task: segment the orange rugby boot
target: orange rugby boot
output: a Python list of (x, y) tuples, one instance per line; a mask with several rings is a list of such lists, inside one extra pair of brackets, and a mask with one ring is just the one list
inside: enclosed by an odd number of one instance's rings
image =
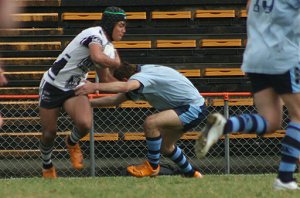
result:
[(195, 171), (195, 172), (192, 178), (203, 178), (203, 176), (199, 171)]
[(49, 169), (44, 169), (42, 170), (43, 178), (48, 179), (53, 179), (57, 178), (56, 170), (54, 166)]
[(133, 176), (138, 177), (144, 177), (148, 176), (153, 177), (158, 175), (160, 170), (160, 166), (159, 164), (157, 169), (153, 169), (149, 163), (150, 162), (146, 161), (142, 164), (138, 165), (132, 165), (127, 167), (127, 171)]
[(199, 179), (203, 178), (203, 176), (200, 172), (195, 170), (194, 175), (192, 176), (182, 175), (183, 177), (188, 178), (199, 178)]
[(67, 141), (68, 137), (69, 136), (66, 136), (65, 141), (70, 157), (73, 168), (77, 169), (79, 170), (84, 168), (83, 159), (83, 157), (80, 147), (78, 142), (77, 144), (73, 146), (69, 145)]

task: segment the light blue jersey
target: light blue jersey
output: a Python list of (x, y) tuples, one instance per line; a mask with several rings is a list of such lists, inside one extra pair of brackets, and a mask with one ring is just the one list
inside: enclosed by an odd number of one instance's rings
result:
[(248, 34), (247, 46), (244, 53), (242, 68), (243, 71), (249, 73), (274, 74), (281, 74), (286, 72), (292, 68), (297, 67), (300, 61), (300, 0), (252, 0), (249, 9), (247, 23), (247, 36)]
[(180, 73), (173, 69), (165, 66), (156, 65), (152, 65), (144, 65), (140, 67), (140, 71), (132, 76), (131, 76), (129, 80), (138, 80), (142, 85), (140, 89), (136, 91), (129, 92), (129, 97), (133, 100), (145, 100), (149, 102), (155, 109), (162, 110), (171, 109), (186, 105), (196, 105), (200, 107), (204, 104), (204, 98), (200, 94), (198, 90), (194, 86), (187, 78)]

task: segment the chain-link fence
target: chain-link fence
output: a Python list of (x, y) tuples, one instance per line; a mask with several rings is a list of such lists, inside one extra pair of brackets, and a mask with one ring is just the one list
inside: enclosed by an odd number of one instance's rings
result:
[[(85, 169), (80, 171), (72, 169), (66, 149), (64, 141), (64, 137), (69, 134), (73, 126), (72, 122), (66, 113), (62, 112), (59, 118), (57, 137), (55, 143), (55, 149), (53, 153), (53, 162), (56, 167), (59, 176), (101, 176), (126, 175), (126, 167), (130, 164), (136, 164), (141, 162), (146, 159), (146, 144), (144, 138), (126, 138), (126, 134), (141, 134), (143, 131), (142, 125), (146, 116), (156, 112), (153, 108), (145, 107), (135, 107), (122, 106), (115, 108), (94, 108), (94, 129), (91, 133), (92, 135), (83, 139), (80, 143), (85, 159)], [(41, 135), (41, 127), (39, 121), (37, 97), (31, 99), (27, 97), (24, 99), (5, 99), (0, 102), (0, 110), (5, 123), (0, 130), (0, 177), (4, 178), (15, 177), (27, 177), (40, 176), (42, 163), (39, 150), (39, 139)], [(196, 139), (183, 139), (177, 142), (192, 164), (202, 172), (206, 174), (243, 173), (265, 173), (276, 172), (280, 156), (280, 136), (268, 137), (246, 137), (234, 135), (224, 138), (215, 145), (204, 159), (198, 160), (195, 155), (193, 147)], [(227, 116), (237, 115), (243, 113), (252, 113), (256, 111), (250, 96), (232, 96), (229, 100), (221, 94), (217, 95), (209, 94), (206, 99), (209, 112), (220, 112)], [(172, 170), (176, 172), (176, 166), (166, 158), (162, 157), (161, 163), (163, 167), (168, 167), (164, 170)], [(205, 125), (206, 119), (201, 124), (192, 130), (194, 132), (200, 132)], [(284, 110), (283, 129), (287, 124), (288, 120), (286, 110)]]

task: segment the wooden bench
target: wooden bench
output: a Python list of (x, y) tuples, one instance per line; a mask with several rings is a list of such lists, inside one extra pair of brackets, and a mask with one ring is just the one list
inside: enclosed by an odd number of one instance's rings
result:
[(200, 42), (200, 47), (242, 47), (242, 39), (202, 39)]
[[(101, 20), (102, 18), (102, 13), (87, 13), (69, 12), (64, 12), (61, 17), (62, 21), (74, 21), (89, 20), (94, 21)], [(126, 16), (128, 20), (145, 20), (146, 18), (146, 12), (126, 12)]]
[[(98, 133), (94, 134), (94, 140), (97, 141), (114, 141), (119, 140), (119, 134), (117, 133)], [(7, 137), (5, 136), (14, 137), (29, 137), (36, 138), (40, 139), (40, 138), (42, 134), (41, 132), (26, 132), (22, 133), (0, 133), (0, 137)], [(65, 132), (57, 132), (57, 136), (66, 136), (71, 134), (70, 130)], [(87, 135), (80, 140), (82, 141), (90, 141), (90, 136), (89, 134)]]
[[(4, 101), (0, 102), (0, 105), (6, 106), (7, 105), (14, 105), (21, 108), (23, 110), (29, 110), (34, 108), (32, 107), (37, 107), (38, 105), (38, 100), (33, 100), (35, 101)], [(141, 101), (132, 101), (128, 100), (123, 103), (118, 107), (121, 108), (151, 108), (151, 106), (148, 102), (140, 100)], [(229, 106), (253, 106), (253, 99), (251, 98), (229, 98), (228, 103)], [(216, 107), (220, 106), (224, 106), (224, 100), (219, 98), (215, 98), (211, 99), (206, 99), (206, 103), (208, 106), (212, 106)], [(19, 121), (18, 118), (5, 118), (5, 119), (11, 121), (8, 123), (12, 124), (15, 121)], [(106, 108), (116, 108), (116, 106), (109, 106), (107, 107), (103, 107)], [(32, 117), (27, 117), (23, 120), (28, 120)], [(38, 119), (35, 117), (33, 117), (33, 121), (34, 120)]]
[[(200, 69), (178, 69), (177, 71), (183, 74), (184, 76), (189, 77), (200, 77), (201, 75)], [(89, 78), (95, 78), (96, 72), (89, 72)]]
[(0, 62), (2, 62), (4, 66), (5, 65), (52, 65), (55, 60), (56, 60), (56, 57), (5, 57), (7, 58), (0, 57)]
[(45, 72), (43, 71), (23, 71), (21, 72), (3, 72), (5, 76), (9, 79), (16, 80), (41, 80), (42, 77)]
[(36, 7), (43, 6), (47, 7), (51, 6), (55, 6), (57, 7), (61, 5), (61, 0), (18, 0), (14, 2), (18, 3), (17, 4), (17, 6), (22, 7)]
[(190, 11), (153, 11), (151, 14), (151, 19), (191, 19), (192, 17), (192, 12)]
[(195, 48), (196, 46), (196, 40), (157, 40), (156, 43), (156, 47), (159, 48)]
[(242, 72), (240, 68), (206, 68), (204, 69), (204, 73), (203, 75), (208, 77), (213, 76), (244, 76), (245, 74), (246, 73)]
[[(228, 105), (231, 106), (252, 106), (254, 105), (253, 98), (229, 98), (228, 101)], [(206, 105), (208, 106), (212, 106), (217, 107), (224, 106), (225, 104), (225, 103), (224, 99), (211, 99), (213, 100), (207, 99), (206, 101)]]
[[(19, 80), (23, 80), (24, 81), (29, 80), (31, 81), (36, 80), (40, 81), (42, 78), (45, 72), (46, 71), (24, 71), (20, 72), (3, 72), (3, 73), (9, 81)], [(88, 75), (88, 79), (95, 79), (95, 73), (91, 72)], [(0, 89), (1, 91), (1, 87)]]
[[(4, 71), (3, 73), (7, 78), (15, 80), (23, 79), (24, 80), (28, 79), (29, 80), (40, 80), (45, 72), (46, 71), (26, 71), (14, 72), (16, 71), (10, 72)], [(187, 77), (200, 77), (201, 75), (200, 69), (183, 69), (179, 70), (176, 70), (181, 73)], [(96, 76), (96, 72), (94, 71), (92, 71), (88, 73), (88, 79), (94, 79)]]
[(61, 50), (61, 42), (59, 41), (54, 41), (52, 42), (0, 42), (0, 50), (16, 50), (20, 51), (33, 50)]
[(176, 70), (184, 75), (184, 76), (189, 77), (201, 77), (201, 73), (200, 69), (178, 69), (180, 70)]
[[(21, 149), (23, 150), (17, 149), (7, 149), (3, 150), (0, 150), (0, 156), (3, 157), (10, 157), (12, 156), (17, 157), (36, 156), (40, 156), (40, 150), (38, 149)], [(22, 133), (0, 133), (0, 137), (3, 138), (7, 137), (11, 138), (15, 137), (19, 139), (26, 138), (33, 138), (37, 140), (38, 142), (41, 137), (41, 132), (26, 132)], [(112, 141), (116, 141), (120, 139), (118, 133), (96, 133), (98, 134), (94, 134), (94, 141), (98, 142), (105, 141), (103, 142)], [(70, 131), (65, 131), (67, 132), (57, 132), (57, 136), (61, 136), (62, 138), (68, 135), (70, 135)], [(82, 142), (86, 142), (90, 141), (90, 135), (88, 135), (81, 139)], [(65, 149), (54, 149), (53, 152), (67, 152), (67, 151), (66, 147)]]
[(34, 35), (38, 35), (36, 36), (43, 35), (62, 35), (63, 33), (63, 28), (13, 28), (9, 29), (1, 29), (0, 34), (0, 36), (5, 36), (7, 37), (16, 36), (27, 35), (25, 36)]
[[(3, 117), (4, 125), (5, 126), (31, 126), (38, 125), (40, 122), (40, 118), (38, 117), (12, 117), (6, 118), (8, 117)], [(22, 108), (21, 106), (20, 108)]]
[(115, 47), (115, 48), (120, 49), (131, 49), (142, 48), (146, 48), (148, 49), (152, 47), (151, 42), (152, 41), (116, 41), (118, 42), (113, 42)]
[[(137, 141), (144, 140), (146, 139), (144, 133), (142, 132), (126, 132), (124, 135), (124, 139), (122, 140), (129, 141)], [(255, 134), (245, 134), (237, 133), (233, 133), (229, 135), (228, 134), (229, 139), (243, 139), (256, 138), (259, 137)], [(200, 132), (187, 132), (179, 139), (184, 140), (197, 140), (202, 133)], [(262, 136), (262, 138), (283, 138), (285, 134), (285, 131), (283, 130), (279, 130), (274, 133), (270, 134), (265, 134), (267, 135)], [(222, 136), (221, 139), (224, 139), (225, 137), (226, 136)]]
[(247, 10), (243, 9), (245, 10), (241, 10), (240, 13), (240, 15), (239, 16), (243, 18), (246, 18), (247, 16)]
[(57, 22), (58, 20), (58, 13), (20, 13), (16, 14), (12, 14), (12, 15), (14, 21), (25, 22), (38, 22), (53, 21)]
[(196, 10), (195, 14), (195, 18), (235, 18), (235, 10)]
[[(140, 132), (125, 132), (123, 138), (120, 137), (118, 133), (103, 133), (99, 134), (99, 133), (94, 134), (94, 142), (106, 142), (123, 140), (124, 141), (145, 141), (145, 137), (144, 133)], [(0, 157), (10, 157), (12, 156), (17, 157), (36, 156), (40, 156), (40, 149), (6, 149), (0, 151)], [(4, 138), (5, 137), (16, 137), (20, 138), (25, 137), (40, 139), (41, 135), (41, 132), (31, 132), (29, 133), (0, 133), (0, 137)], [(237, 139), (249, 139), (258, 138), (257, 134), (247, 134), (233, 133), (229, 135), (228, 134), (228, 138), (232, 140)], [(179, 139), (188, 141), (197, 140), (202, 133), (200, 132), (187, 132)], [(286, 135), (284, 130), (278, 130), (273, 133), (262, 136), (263, 139), (268, 138), (268, 139), (273, 138), (282, 138)], [(68, 132), (58, 132), (57, 135), (63, 137), (70, 134), (69, 130)], [(90, 134), (81, 139), (82, 142), (86, 142), (90, 141)], [(59, 152), (67, 152), (66, 148), (62, 149), (54, 149), (53, 151), (54, 153)], [(226, 138), (222, 135), (221, 139), (223, 140)]]
[[(142, 132), (126, 132), (125, 131), (123, 140), (127, 141), (138, 140), (145, 140), (146, 138), (145, 139), (145, 134)], [(180, 139), (185, 140), (194, 140), (198, 138), (199, 136), (199, 132), (188, 132), (184, 134)]]
[(39, 88), (40, 87), (0, 87), (0, 91), (1, 95), (13, 95), (17, 94), (22, 95), (28, 94), (29, 95), (34, 95), (38, 94)]
[[(230, 139), (248, 139), (257, 138), (259, 137), (255, 134), (249, 134), (235, 133), (231, 133), (229, 136)], [(283, 138), (285, 135), (285, 130), (278, 130), (273, 133), (263, 135), (262, 138)], [(223, 136), (222, 138), (224, 138)]]
[[(0, 157), (13, 157), (17, 158), (36, 157), (40, 157), (40, 150), (38, 149), (21, 149), (23, 150), (17, 149), (14, 150), (10, 149), (6, 149), (4, 150), (0, 150)], [(67, 152), (67, 149), (55, 149), (54, 148), (53, 153), (62, 152)]]

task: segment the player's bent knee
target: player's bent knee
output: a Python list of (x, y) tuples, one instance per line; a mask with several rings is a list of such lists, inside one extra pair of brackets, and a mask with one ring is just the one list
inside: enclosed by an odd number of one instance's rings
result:
[(168, 155), (172, 153), (174, 151), (174, 147), (172, 146), (169, 147), (167, 146), (162, 145), (161, 148), (161, 153), (164, 155)]
[(43, 140), (47, 142), (51, 142), (54, 141), (54, 140), (56, 136), (56, 130), (46, 130), (48, 131), (43, 131), (42, 138)]
[(272, 125), (273, 126), (269, 125), (265, 133), (266, 134), (274, 133), (275, 131), (280, 129), (280, 125), (276, 124)]
[(92, 127), (91, 123), (87, 122), (80, 122), (76, 124), (76, 128), (77, 128), (79, 133), (81, 133), (85, 134), (91, 131)]

